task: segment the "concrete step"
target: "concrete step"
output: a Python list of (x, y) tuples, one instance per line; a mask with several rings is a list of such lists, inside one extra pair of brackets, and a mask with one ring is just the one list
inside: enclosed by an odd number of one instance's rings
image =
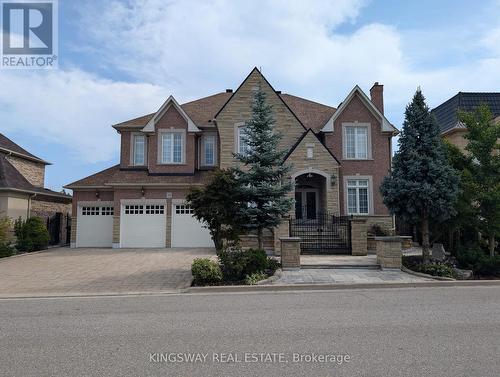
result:
[(301, 268), (304, 269), (358, 269), (379, 270), (381, 269), (380, 265), (376, 264), (377, 265), (371, 264), (357, 264), (359, 265), (353, 264), (301, 264)]

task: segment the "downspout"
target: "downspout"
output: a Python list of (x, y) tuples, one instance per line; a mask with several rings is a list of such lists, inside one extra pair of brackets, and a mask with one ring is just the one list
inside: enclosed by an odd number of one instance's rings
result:
[(29, 219), (31, 214), (31, 201), (33, 197), (34, 199), (37, 195), (36, 193), (31, 195), (30, 195), (28, 199), (27, 217), (27, 219)]

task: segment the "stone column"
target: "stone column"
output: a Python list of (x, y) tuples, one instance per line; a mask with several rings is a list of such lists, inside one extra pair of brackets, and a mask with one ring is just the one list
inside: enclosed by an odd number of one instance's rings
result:
[(280, 237), (281, 245), (281, 262), (283, 270), (296, 270), (300, 269), (300, 237)]
[(281, 224), (274, 228), (274, 251), (275, 255), (280, 255), (281, 246), (280, 239), (283, 238), (288, 238), (289, 236), (289, 219), (283, 219), (283, 221)]
[(363, 256), (367, 255), (367, 228), (366, 219), (360, 218), (355, 218), (351, 220), (351, 236), (352, 256)]
[(391, 236), (389, 237), (375, 237), (377, 244), (377, 262), (381, 267), (383, 269), (401, 269), (402, 265), (402, 241), (401, 237), (397, 236)]

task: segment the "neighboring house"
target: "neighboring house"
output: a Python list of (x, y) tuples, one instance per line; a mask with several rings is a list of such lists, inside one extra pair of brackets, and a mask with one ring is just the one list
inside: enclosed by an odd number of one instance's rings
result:
[(67, 243), (66, 227), (71, 210), (72, 199), (70, 195), (60, 193), (44, 188), (45, 168), (49, 163), (30, 153), (2, 134), (0, 134), (0, 216), (6, 216), (14, 220), (20, 218), (24, 219), (35, 216), (43, 218), (51, 230), (51, 244), (63, 244)]
[[(383, 86), (376, 83), (370, 90), (371, 99), (356, 85), (338, 108), (321, 104), (274, 90), (258, 69), (253, 69), (236, 91), (230, 90), (180, 105), (171, 95), (157, 112), (114, 125), (121, 138), (120, 164), (65, 186), (73, 191), (73, 222), (71, 240), (72, 246), (131, 247), (188, 247), (213, 245), (207, 230), (192, 217), (192, 210), (185, 203), (186, 194), (190, 186), (202, 186), (208, 182), (214, 167), (227, 168), (237, 164), (234, 153), (244, 151), (246, 147), (243, 138), (245, 121), (251, 118), (251, 103), (258, 86), (267, 93), (267, 100), (273, 107), (277, 130), (283, 135), (281, 146), (289, 151), (286, 160), (294, 166), (289, 177), (295, 184), (294, 191), (290, 193), (296, 204), (292, 216), (306, 220), (315, 218), (319, 212), (327, 211), (336, 215), (352, 215), (366, 217), (369, 223), (380, 223), (392, 229), (393, 220), (382, 200), (378, 187), (391, 168), (391, 138), (399, 132), (384, 116), (383, 99)], [(275, 230), (274, 240), (280, 235)]]
[(432, 110), (440, 127), (441, 133), (444, 138), (464, 151), (468, 141), (464, 137), (467, 131), (466, 127), (458, 119), (458, 110), (469, 111), (474, 111), (480, 105), (484, 103), (488, 105), (494, 117), (494, 121), (500, 121), (500, 93), (460, 92), (442, 104)]

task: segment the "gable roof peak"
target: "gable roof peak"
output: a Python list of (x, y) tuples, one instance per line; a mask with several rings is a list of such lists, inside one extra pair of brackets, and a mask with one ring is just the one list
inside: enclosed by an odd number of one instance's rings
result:
[(159, 109), (146, 124), (142, 130), (144, 132), (154, 132), (155, 128), (155, 125), (158, 121), (163, 115), (170, 106), (174, 106), (176, 109), (186, 121), (188, 125), (188, 132), (199, 132), (201, 131), (176, 100), (172, 94), (167, 99), (162, 105)]
[(369, 111), (371, 111), (374, 116), (380, 120), (381, 126), (381, 130), (384, 132), (391, 132), (394, 134), (398, 134), (399, 132), (397, 128), (389, 122), (385, 115), (381, 113), (373, 103), (370, 98), (366, 95), (357, 83), (345, 99), (341, 103), (335, 112), (321, 130), (323, 132), (334, 132), (334, 123), (335, 121), (345, 109), (355, 95), (358, 95)]

